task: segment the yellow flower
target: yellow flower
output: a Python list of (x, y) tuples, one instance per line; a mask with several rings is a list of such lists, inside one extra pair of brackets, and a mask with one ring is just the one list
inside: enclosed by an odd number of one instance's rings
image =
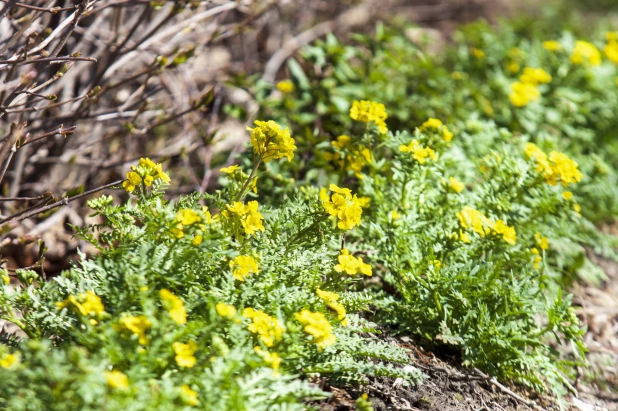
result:
[(434, 267), (439, 270), (441, 268), (442, 264), (440, 260), (434, 260), (433, 263)]
[(517, 107), (521, 107), (525, 106), (531, 102), (540, 99), (540, 93), (535, 85), (521, 82), (515, 82), (511, 84), (512, 93), (508, 96), (512, 104)]
[(449, 185), (456, 193), (460, 193), (464, 190), (465, 186), (462, 182), (457, 179), (453, 177), (449, 177)]
[(285, 330), (278, 320), (272, 317), (260, 310), (255, 310), (252, 308), (245, 308), (242, 313), (243, 317), (251, 319), (252, 323), (248, 325), (248, 330), (254, 334), (258, 334), (263, 343), (268, 347), (272, 347), (278, 340), (280, 340)]
[(614, 40), (615, 41), (610, 41), (604, 48), (604, 52), (608, 59), (614, 63), (618, 64), (618, 41)]
[(77, 312), (83, 316), (99, 316), (105, 312), (105, 310), (101, 300), (93, 291), (89, 290), (76, 296), (70, 295), (65, 301), (56, 303), (57, 309), (62, 309), (66, 307), (72, 307)]
[(360, 273), (368, 276), (372, 276), (372, 267), (364, 262), (360, 257), (357, 258), (350, 254), (349, 250), (345, 249), (341, 249), (341, 253), (338, 257), (338, 263), (335, 267), (335, 272), (344, 272), (349, 275), (354, 275)]
[(547, 250), (549, 247), (548, 237), (544, 237), (538, 232), (536, 232), (534, 236), (536, 242), (540, 247), (543, 250)]
[(291, 93), (295, 91), (295, 86), (294, 84), (291, 80), (287, 79), (279, 82), (276, 84), (277, 89), (283, 93)]
[(338, 148), (339, 150), (343, 150), (351, 141), (350, 137), (346, 135), (342, 135), (338, 137), (337, 137), (336, 141), (332, 141), (331, 144), (334, 147)]
[(329, 190), (335, 192), (330, 198), (327, 191), (324, 187), (320, 192), (320, 199), (326, 212), (338, 220), (337, 225), (340, 229), (345, 230), (351, 229), (355, 226), (360, 224), (362, 212), (361, 200), (356, 195), (352, 196), (351, 190), (344, 188), (343, 189), (331, 183)]
[(385, 121), (388, 117), (385, 108), (383, 104), (370, 101), (360, 100), (362, 101), (354, 101), (350, 111), (350, 117), (354, 120), (361, 122), (368, 123), (372, 122), (377, 126), (380, 133), (385, 135), (388, 131)]
[(540, 265), (542, 261), (542, 257), (541, 257), (538, 249), (534, 247), (530, 250), (535, 257), (534, 258), (533, 264), (534, 268), (538, 270), (540, 269)]
[(184, 385), (180, 387), (180, 396), (182, 401), (186, 404), (192, 406), (196, 406), (200, 403), (198, 399), (198, 393), (190, 388), (188, 385)]
[(399, 214), (397, 210), (392, 210), (390, 214), (392, 220), (396, 220), (401, 218), (402, 217), (401, 214)]
[(10, 353), (4, 354), (4, 355), (0, 357), (0, 367), (4, 368), (5, 369), (10, 369), (15, 367), (20, 364), (21, 361), (19, 352), (17, 352), (12, 354)]
[(339, 295), (335, 293), (321, 290), (318, 288), (316, 292), (319, 298), (326, 302), (328, 307), (334, 311), (337, 315), (338, 320), (340, 321), (343, 326), (347, 326), (348, 322), (346, 316), (346, 309), (341, 303), (337, 302), (339, 298)]
[(577, 213), (579, 214), (581, 211), (581, 206), (579, 204), (575, 203), (574, 205), (573, 203), (573, 210)]
[(185, 324), (187, 320), (187, 313), (182, 300), (178, 297), (166, 289), (161, 289), (159, 294), (163, 302), (164, 307), (168, 310), (170, 316), (176, 323), (181, 324)]
[(158, 179), (162, 180), (167, 183), (169, 183), (170, 179), (168, 175), (163, 171), (161, 164), (156, 164), (148, 158), (143, 158), (139, 160), (138, 166), (131, 166), (131, 171), (127, 172), (125, 181), (123, 182), (122, 187), (129, 192), (133, 192), (139, 184), (143, 182), (145, 186), (149, 187)]
[(575, 46), (570, 58), (570, 61), (574, 64), (582, 65), (587, 64), (594, 66), (599, 66), (601, 63), (601, 55), (598, 49), (592, 44), (588, 42), (584, 41), (576, 41)]
[(471, 241), (471, 240), (468, 234), (464, 232), (463, 233), (461, 229), (459, 232), (459, 238), (462, 242), (466, 243), (470, 243)]
[(303, 310), (295, 315), (296, 320), (304, 326), (304, 331), (313, 337), (313, 341), (317, 344), (319, 350), (332, 345), (336, 342), (336, 338), (332, 331), (332, 326), (323, 313), (313, 312), (307, 310)]
[(184, 209), (177, 212), (176, 217), (176, 221), (185, 226), (188, 226), (201, 221), (201, 217), (194, 210), (188, 209)]
[(466, 229), (470, 228), (482, 237), (483, 237), (490, 232), (491, 228), (493, 228), (493, 223), (488, 219), (479, 211), (468, 206), (466, 206), (461, 211), (456, 214), (462, 228)]
[(193, 239), (192, 241), (192, 245), (195, 246), (199, 246), (203, 241), (203, 237), (201, 235), (196, 235)]
[(275, 159), (279, 159), (285, 157), (290, 161), (294, 158), (294, 151), (296, 148), (294, 139), (290, 136), (290, 132), (288, 128), (282, 129), (280, 125), (271, 120), (267, 121), (261, 121), (257, 120), (253, 123), (258, 127), (253, 128), (247, 127), (247, 130), (251, 132), (251, 142), (255, 154), (261, 157), (263, 162), (268, 162)]
[(263, 216), (259, 213), (258, 208), (259, 206), (257, 201), (251, 201), (246, 205), (241, 202), (234, 202), (233, 205), (226, 205), (226, 209), (221, 213), (226, 219), (231, 220), (235, 219), (241, 223), (241, 224), (246, 235), (252, 235), (258, 231), (264, 231), (265, 229), (263, 225)]
[(273, 375), (279, 375), (279, 370), (281, 362), (280, 356), (276, 353), (271, 353), (267, 351), (262, 350), (262, 348), (258, 346), (254, 346), (254, 350), (264, 361), (269, 367), (273, 369)]
[(400, 145), (399, 150), (401, 152), (408, 152), (413, 153), (413, 158), (421, 164), (424, 164), (428, 158), (436, 162), (437, 158), (435, 151), (428, 147), (424, 147), (420, 144), (418, 140), (414, 139), (407, 145)]
[(515, 61), (510, 61), (507, 66), (507, 70), (511, 72), (512, 73), (517, 73), (520, 69), (520, 64)]
[(223, 173), (230, 174), (234, 174), (234, 172), (240, 167), (237, 165), (233, 165), (231, 166), (219, 169), (219, 171)]
[(178, 342), (173, 342), (172, 347), (175, 353), (175, 360), (177, 364), (181, 367), (186, 368), (191, 368), (195, 365), (197, 360), (194, 354), (198, 347), (194, 341), (190, 341), (186, 344)]
[(138, 336), (138, 342), (142, 345), (148, 344), (148, 339), (146, 336), (146, 331), (151, 328), (152, 324), (144, 315), (137, 316), (123, 315), (119, 320), (119, 324), (130, 331), (134, 334)]
[(614, 41), (618, 41), (618, 31), (614, 31), (612, 32), (606, 32), (605, 37), (608, 42)]
[(170, 227), (170, 232), (178, 239), (180, 239), (184, 237), (184, 227), (182, 224), (178, 223), (179, 224), (175, 224), (171, 229)]
[(550, 41), (543, 41), (542, 46), (547, 50), (553, 52), (558, 51), (562, 49), (562, 45), (557, 41), (553, 40), (548, 40)]
[(503, 220), (497, 220), (495, 223), (493, 228), (495, 232), (502, 235), (504, 241), (511, 245), (515, 245), (516, 241), (516, 232), (514, 227), (507, 226)]
[(522, 83), (534, 85), (545, 84), (551, 82), (552, 76), (546, 72), (541, 68), (534, 68), (526, 67), (520, 77), (520, 80)]
[(562, 193), (562, 195), (563, 199), (568, 201), (572, 199), (573, 197), (573, 196), (572, 192), (568, 191), (566, 191)]
[(112, 388), (117, 389), (126, 389), (129, 385), (129, 381), (127, 375), (119, 371), (115, 370), (114, 371), (108, 372), (109, 371), (104, 372), (104, 376), (108, 385)]
[(228, 318), (233, 317), (235, 316), (237, 312), (236, 308), (232, 305), (227, 304), (222, 302), (218, 302), (215, 307), (215, 308), (217, 312), (220, 316)]
[(557, 178), (559, 178), (562, 185), (566, 187), (570, 184), (578, 182), (582, 179), (583, 175), (578, 169), (578, 164), (567, 156), (565, 154), (554, 151), (549, 154), (549, 159), (552, 169), (551, 179), (548, 175), (546, 178), (551, 185), (557, 185)]
[(470, 50), (473, 56), (480, 60), (485, 59), (486, 55), (484, 51), (480, 49), (476, 48), (471, 48), (471, 50)]
[[(441, 120), (434, 118), (430, 118), (419, 127), (419, 131), (424, 132), (437, 132), (441, 133), (441, 136), (445, 142), (450, 142), (453, 137), (453, 133), (448, 130), (447, 126), (443, 124)], [(431, 158), (434, 160), (436, 158)]]
[(229, 265), (233, 270), (233, 276), (236, 280), (243, 281), (248, 276), (252, 274), (257, 274), (260, 272), (257, 261), (253, 257), (249, 256), (237, 256), (231, 261), (230, 261)]

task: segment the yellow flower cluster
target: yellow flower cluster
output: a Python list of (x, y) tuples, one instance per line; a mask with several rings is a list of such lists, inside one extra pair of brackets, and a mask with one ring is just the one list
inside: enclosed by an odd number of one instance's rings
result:
[(360, 257), (355, 257), (351, 255), (349, 249), (342, 249), (338, 259), (339, 264), (334, 267), (336, 272), (344, 272), (349, 275), (354, 275), (360, 273), (368, 276), (372, 276), (372, 267), (364, 262)]
[(264, 231), (265, 229), (263, 225), (263, 216), (258, 210), (258, 201), (251, 201), (246, 205), (241, 202), (235, 202), (231, 205), (226, 205), (226, 209), (220, 213), (227, 219), (233, 221), (239, 221), (246, 235), (252, 235), (259, 231)]
[(362, 203), (356, 194), (352, 195), (351, 190), (346, 188), (340, 188), (332, 183), (328, 188), (335, 193), (330, 197), (325, 187), (321, 189), (319, 196), (325, 211), (330, 215), (338, 219), (337, 226), (343, 230), (348, 230), (360, 224), (362, 212)]
[[(366, 147), (361, 145), (356, 149), (349, 148), (344, 160), (339, 152), (332, 153), (324, 152), (324, 158), (328, 161), (335, 161), (339, 166), (342, 169), (353, 171), (357, 177), (362, 179), (363, 177), (360, 173), (363, 167), (371, 163), (372, 159), (370, 150)], [(331, 145), (340, 151), (348, 148), (351, 138), (346, 135), (340, 135), (336, 140), (331, 142)]]
[(263, 360), (269, 367), (273, 369), (273, 375), (279, 375), (279, 370), (281, 362), (281, 358), (277, 353), (273, 352), (272, 353), (264, 350), (258, 346), (254, 346), (254, 350)]
[(178, 342), (174, 342), (172, 345), (173, 350), (175, 354), (175, 360), (177, 364), (181, 367), (186, 368), (192, 368), (196, 364), (197, 358), (193, 355), (197, 350), (198, 346), (194, 341), (190, 341), (186, 344)]
[[(56, 306), (58, 310), (68, 307), (72, 309), (83, 316), (92, 316), (100, 318), (105, 312), (104, 306), (100, 298), (93, 291), (89, 290), (76, 296), (71, 295), (65, 300), (61, 302), (57, 302)], [(96, 320), (91, 319), (91, 324), (96, 325)]]
[(256, 310), (250, 307), (244, 309), (242, 313), (243, 317), (251, 319), (252, 323), (248, 327), (249, 331), (259, 335), (261, 340), (267, 347), (271, 347), (279, 340), (280, 340), (285, 330), (278, 320), (276, 318), (272, 317), (260, 310)]
[(162, 289), (159, 293), (161, 299), (162, 299), (164, 307), (168, 310), (170, 316), (176, 323), (181, 324), (185, 324), (187, 320), (187, 313), (182, 300), (178, 297), (166, 289)]
[(283, 129), (275, 122), (271, 120), (267, 121), (261, 121), (257, 120), (253, 123), (257, 126), (253, 128), (247, 127), (247, 130), (251, 132), (250, 138), (255, 154), (261, 158), (265, 162), (286, 157), (290, 162), (294, 157), (294, 151), (296, 148), (294, 139), (290, 136), (290, 132), (288, 128)]
[(236, 308), (232, 305), (227, 304), (222, 302), (218, 302), (215, 307), (216, 310), (219, 315), (226, 318), (234, 317), (237, 313), (237, 312)]
[(123, 182), (122, 187), (129, 193), (133, 192), (142, 182), (146, 187), (150, 187), (155, 181), (160, 180), (166, 183), (170, 182), (169, 176), (164, 172), (160, 163), (155, 163), (148, 158), (143, 158), (139, 160), (138, 166), (131, 166), (131, 171), (127, 172), (125, 181)]
[(346, 317), (346, 309), (342, 304), (338, 302), (339, 295), (333, 292), (325, 291), (319, 289), (319, 287), (316, 291), (319, 298), (326, 302), (327, 306), (334, 311), (337, 315), (337, 317), (340, 322), (342, 326), (347, 326), (349, 323)]
[(532, 160), (536, 161), (536, 170), (544, 176), (549, 185), (557, 185), (559, 179), (564, 187), (580, 181), (583, 177), (582, 173), (578, 170), (578, 164), (563, 153), (552, 151), (549, 156), (533, 143), (526, 143), (524, 150), (525, 154)]
[(428, 147), (423, 147), (421, 143), (418, 140), (414, 139), (407, 145), (400, 145), (399, 150), (401, 152), (409, 152), (413, 154), (413, 158), (421, 164), (424, 164), (428, 158), (434, 161), (437, 161), (437, 156), (434, 150)]
[(0, 367), (4, 368), (5, 369), (10, 369), (16, 367), (20, 362), (20, 356), (19, 352), (15, 352), (17, 353), (7, 353), (0, 356)]
[[(202, 207), (203, 217), (197, 211), (190, 209), (182, 209), (177, 212), (170, 232), (178, 239), (185, 237), (185, 228), (197, 224), (198, 230), (205, 230), (205, 224), (200, 224), (204, 219), (206, 223), (210, 224), (217, 221), (218, 216), (212, 217), (207, 207)], [(203, 238), (199, 231), (193, 238), (192, 243), (194, 246), (198, 246), (203, 242)]]
[[(516, 241), (516, 232), (514, 228), (505, 224), (506, 223), (502, 220), (493, 221), (486, 217), (479, 211), (471, 207), (467, 206), (459, 212), (456, 215), (463, 229), (471, 229), (481, 237), (484, 237), (492, 232), (496, 234), (502, 235), (503, 240), (509, 244), (514, 245)], [(464, 237), (462, 233), (461, 237), (462, 241), (469, 242), (469, 237)]]
[(104, 372), (104, 376), (108, 385), (112, 388), (117, 389), (126, 389), (129, 385), (129, 381), (127, 375), (120, 371), (114, 370), (112, 371), (108, 371)]
[(453, 137), (453, 133), (449, 131), (446, 125), (443, 124), (441, 120), (434, 118), (430, 118), (419, 127), (419, 131), (424, 132), (439, 132), (442, 138), (445, 142), (450, 142)]
[(520, 82), (515, 82), (511, 84), (511, 94), (508, 96), (512, 104), (517, 107), (521, 107), (525, 106), (531, 102), (540, 99), (540, 92), (536, 86), (537, 85)]
[(570, 61), (574, 64), (581, 65), (586, 65), (599, 66), (601, 63), (601, 54), (597, 48), (592, 44), (588, 42), (584, 41), (576, 41), (575, 46), (572, 53), (570, 57)]
[(562, 45), (558, 41), (552, 40), (548, 40), (550, 41), (543, 41), (542, 46), (547, 50), (553, 52), (559, 51), (562, 49)]
[(551, 83), (553, 77), (541, 68), (534, 68), (526, 67), (521, 75), (519, 79), (522, 83), (535, 85)]
[(608, 59), (614, 63), (618, 64), (618, 32), (607, 32), (606, 35), (607, 44), (604, 48), (604, 52)]
[(283, 93), (291, 93), (295, 91), (295, 86), (294, 84), (291, 80), (287, 79), (279, 82), (276, 84), (277, 89)]
[(260, 272), (257, 261), (253, 257), (249, 256), (238, 256), (228, 263), (233, 270), (232, 274), (235, 279), (239, 281), (244, 281), (245, 277), (246, 277), (252, 274), (257, 274)]
[(362, 101), (354, 101), (352, 106), (350, 109), (350, 117), (354, 120), (361, 122), (368, 123), (372, 122), (377, 126), (380, 133), (385, 135), (388, 131), (385, 121), (388, 117), (385, 108), (383, 104), (370, 101), (360, 100)]
[(180, 396), (183, 402), (184, 403), (191, 406), (195, 406), (199, 405), (198, 394), (197, 392), (193, 390), (187, 385), (184, 385), (180, 387)]
[(536, 257), (534, 257), (533, 265), (535, 269), (539, 270), (540, 268), (540, 263), (542, 262), (542, 258), (540, 255), (539, 250), (535, 247), (531, 248), (531, 250), (532, 254)]
[(127, 315), (123, 315), (119, 320), (119, 324), (134, 334), (138, 336), (138, 340), (139, 344), (143, 345), (147, 345), (149, 341), (146, 335), (147, 330), (151, 329), (152, 324), (145, 315), (135, 316)]
[(313, 341), (317, 344), (319, 350), (332, 345), (336, 342), (336, 338), (332, 331), (332, 326), (323, 313), (310, 311), (305, 309), (295, 315), (296, 320), (304, 326), (304, 331), (313, 337)]
[(448, 180), (450, 188), (457, 193), (461, 193), (464, 190), (465, 186), (462, 182), (457, 179), (453, 177), (449, 177), (449, 180)]
[(549, 248), (549, 243), (548, 238), (543, 236), (538, 232), (536, 232), (534, 236), (535, 240), (535, 241), (539, 247), (543, 250), (548, 250)]

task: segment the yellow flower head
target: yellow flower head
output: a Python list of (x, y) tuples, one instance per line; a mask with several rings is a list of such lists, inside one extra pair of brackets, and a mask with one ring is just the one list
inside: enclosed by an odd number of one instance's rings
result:
[(1, 356), (0, 357), (0, 367), (4, 368), (5, 369), (11, 369), (16, 367), (20, 364), (21, 360), (21, 357), (19, 352), (14, 352), (16, 353), (7, 353)]
[(370, 101), (360, 100), (362, 101), (354, 101), (350, 111), (350, 116), (353, 120), (366, 123), (373, 123), (377, 126), (380, 133), (385, 135), (388, 131), (385, 121), (388, 117), (385, 108), (383, 104)]
[(598, 49), (592, 44), (588, 42), (584, 41), (576, 41), (574, 50), (571, 55), (570, 60), (573, 64), (582, 65), (586, 65), (599, 66), (601, 63), (601, 55)]
[(197, 360), (194, 354), (198, 347), (194, 341), (190, 341), (186, 344), (178, 342), (174, 342), (172, 345), (173, 350), (175, 354), (175, 360), (177, 364), (181, 367), (186, 368), (191, 368), (195, 365)]
[(227, 167), (221, 168), (219, 171), (223, 173), (230, 174), (234, 174), (236, 170), (240, 169), (239, 168), (238, 164)]
[(326, 302), (327, 306), (337, 314), (337, 317), (343, 326), (347, 326), (348, 322), (346, 316), (346, 309), (342, 304), (338, 302), (339, 296), (338, 294), (332, 292), (321, 290), (319, 288), (315, 291), (319, 298)]
[(413, 154), (413, 158), (420, 164), (424, 164), (428, 159), (435, 161), (437, 160), (437, 156), (434, 150), (428, 147), (423, 147), (418, 140), (414, 139), (407, 145), (400, 145), (399, 150), (401, 152), (408, 152)]
[[(426, 133), (429, 132), (436, 132), (441, 134), (442, 139), (446, 142), (450, 142), (453, 137), (453, 133), (448, 130), (447, 126), (443, 124), (441, 120), (434, 118), (430, 118), (419, 127), (419, 131)], [(434, 160), (436, 158), (431, 158)]]
[(176, 221), (185, 226), (191, 225), (201, 221), (201, 218), (197, 212), (193, 210), (189, 209), (184, 209), (177, 212), (176, 217)]
[(263, 225), (263, 216), (258, 210), (258, 201), (251, 201), (246, 205), (241, 202), (235, 202), (231, 205), (226, 205), (226, 209), (221, 213), (227, 220), (240, 222), (246, 235), (252, 235), (259, 231), (264, 231), (265, 229)]
[(453, 177), (449, 177), (449, 186), (451, 189), (457, 193), (461, 193), (464, 190), (465, 186), (462, 182), (457, 179)]
[(520, 82), (527, 84), (535, 85), (550, 83), (552, 79), (552, 76), (546, 72), (541, 68), (534, 68), (526, 67), (520, 77)]
[(180, 387), (180, 397), (181, 399), (186, 405), (195, 406), (199, 405), (198, 394), (197, 392), (193, 390), (187, 385), (184, 385)]
[(568, 201), (572, 199), (573, 197), (573, 195), (571, 191), (566, 191), (562, 193), (562, 197), (563, 199)]
[(545, 49), (549, 51), (554, 52), (558, 51), (562, 49), (562, 45), (557, 41), (553, 40), (548, 40), (550, 41), (545, 41), (541, 44)]
[(530, 103), (530, 102), (538, 100), (540, 97), (540, 93), (538, 89), (535, 85), (521, 82), (515, 82), (511, 84), (512, 93), (508, 96), (512, 104), (517, 107), (523, 107)]
[(260, 310), (256, 310), (252, 308), (245, 308), (242, 313), (243, 317), (251, 319), (252, 323), (248, 325), (248, 330), (254, 334), (258, 334), (263, 343), (268, 347), (272, 347), (275, 343), (281, 339), (285, 330), (284, 328), (277, 319), (267, 314)]
[(161, 164), (155, 163), (148, 158), (143, 158), (139, 160), (138, 166), (131, 166), (131, 171), (127, 172), (125, 180), (122, 185), (125, 190), (131, 193), (142, 183), (147, 187), (151, 186), (156, 181), (160, 180), (166, 183), (170, 183), (170, 178), (163, 170)]
[(504, 220), (497, 220), (494, 225), (493, 228), (496, 233), (502, 235), (504, 241), (511, 245), (515, 245), (516, 241), (516, 232), (514, 227), (511, 227), (505, 224)]
[(236, 308), (232, 305), (227, 304), (222, 302), (218, 302), (215, 307), (215, 308), (217, 312), (220, 316), (228, 318), (233, 317), (235, 316), (237, 312)]
[(168, 310), (170, 316), (176, 323), (181, 324), (185, 324), (187, 320), (187, 313), (182, 300), (178, 297), (166, 289), (162, 289), (159, 293), (161, 299), (162, 299), (164, 307)]
[(273, 353), (266, 351), (262, 350), (262, 347), (256, 346), (254, 350), (263, 360), (269, 367), (273, 369), (273, 375), (279, 375), (279, 370), (281, 362), (281, 358), (277, 353)]
[(549, 246), (549, 242), (547, 237), (543, 237), (539, 232), (536, 232), (534, 236), (535, 240), (535, 241), (539, 247), (543, 250), (548, 250)]
[(614, 63), (618, 64), (618, 40), (613, 40), (606, 44), (604, 48), (604, 52), (608, 59)]
[(230, 261), (229, 265), (233, 270), (233, 276), (236, 280), (240, 281), (244, 281), (245, 277), (249, 276), (252, 274), (257, 274), (260, 272), (257, 261), (253, 257), (249, 256), (237, 256), (231, 261)]
[(344, 272), (349, 275), (355, 275), (359, 273), (369, 276), (373, 275), (372, 274), (372, 267), (364, 262), (360, 257), (357, 258), (350, 254), (349, 250), (343, 249), (338, 257), (338, 263), (335, 267), (335, 272)]
[(119, 371), (116, 370), (107, 372), (109, 371), (104, 372), (104, 376), (108, 385), (112, 388), (117, 389), (126, 389), (129, 385), (129, 383), (127, 375)]
[(471, 229), (482, 237), (489, 233), (493, 227), (493, 223), (487, 218), (479, 211), (466, 205), (461, 211), (456, 214), (462, 228), (467, 229)]
[(291, 80), (287, 79), (279, 82), (276, 84), (277, 89), (283, 93), (291, 93), (295, 91), (295, 86), (294, 84)]
[(549, 156), (549, 161), (551, 165), (552, 172), (551, 175), (546, 175), (546, 178), (549, 184), (556, 185), (558, 178), (564, 187), (566, 187), (571, 184), (581, 181), (583, 177), (582, 173), (579, 171), (577, 162), (574, 161), (564, 154), (554, 151), (552, 151)]
[(340, 188), (332, 183), (328, 188), (335, 193), (330, 197), (324, 187), (320, 192), (320, 200), (322, 201), (324, 209), (328, 214), (337, 219), (337, 224), (340, 229), (344, 230), (348, 230), (360, 224), (361, 220), (362, 210), (361, 200), (356, 195), (352, 195), (351, 190), (344, 188)]
[(331, 144), (332, 146), (338, 148), (336, 149), (342, 150), (351, 142), (351, 138), (349, 136), (345, 135), (340, 135), (342, 136), (337, 137), (336, 141), (332, 141)]
[(279, 159), (285, 157), (290, 161), (294, 158), (294, 151), (296, 148), (294, 139), (290, 136), (290, 132), (288, 128), (283, 129), (275, 122), (271, 120), (267, 121), (262, 121), (256, 120), (254, 128), (247, 127), (247, 130), (251, 132), (250, 138), (255, 154), (261, 157), (263, 162), (268, 162), (275, 159)]
[(296, 320), (304, 326), (304, 331), (313, 337), (313, 341), (317, 344), (319, 350), (332, 345), (336, 342), (336, 338), (332, 331), (332, 326), (323, 313), (313, 312), (307, 310), (303, 310), (295, 315)]
[(146, 335), (147, 330), (151, 328), (152, 324), (144, 315), (137, 316), (123, 315), (119, 320), (119, 324), (134, 334), (138, 336), (138, 342), (142, 345), (148, 344), (148, 339)]
[(99, 316), (105, 313), (105, 310), (101, 300), (93, 291), (89, 290), (76, 296), (71, 295), (64, 301), (56, 303), (57, 309), (62, 309), (66, 307), (70, 307), (76, 312), (84, 316)]

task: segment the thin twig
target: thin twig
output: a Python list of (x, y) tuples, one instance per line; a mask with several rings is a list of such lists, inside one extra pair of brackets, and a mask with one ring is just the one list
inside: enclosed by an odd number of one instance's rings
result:
[(536, 402), (525, 398), (518, 394), (514, 392), (499, 382), (493, 377), (489, 377), (478, 369), (479, 368), (474, 368), (474, 372), (483, 378), (487, 378), (490, 383), (498, 388), (499, 390), (515, 399), (536, 410), (544, 411), (545, 409), (536, 404)]
[[(58, 201), (18, 217), (16, 221), (22, 221), (28, 218), (30, 218), (36, 215), (70, 203), (74, 201), (111, 187), (120, 185), (124, 180), (119, 180), (94, 189), (90, 190), (78, 195), (71, 197), (66, 197)], [(10, 216), (0, 221), (0, 226), (1, 226), (14, 219), (16, 219), (16, 216)]]

